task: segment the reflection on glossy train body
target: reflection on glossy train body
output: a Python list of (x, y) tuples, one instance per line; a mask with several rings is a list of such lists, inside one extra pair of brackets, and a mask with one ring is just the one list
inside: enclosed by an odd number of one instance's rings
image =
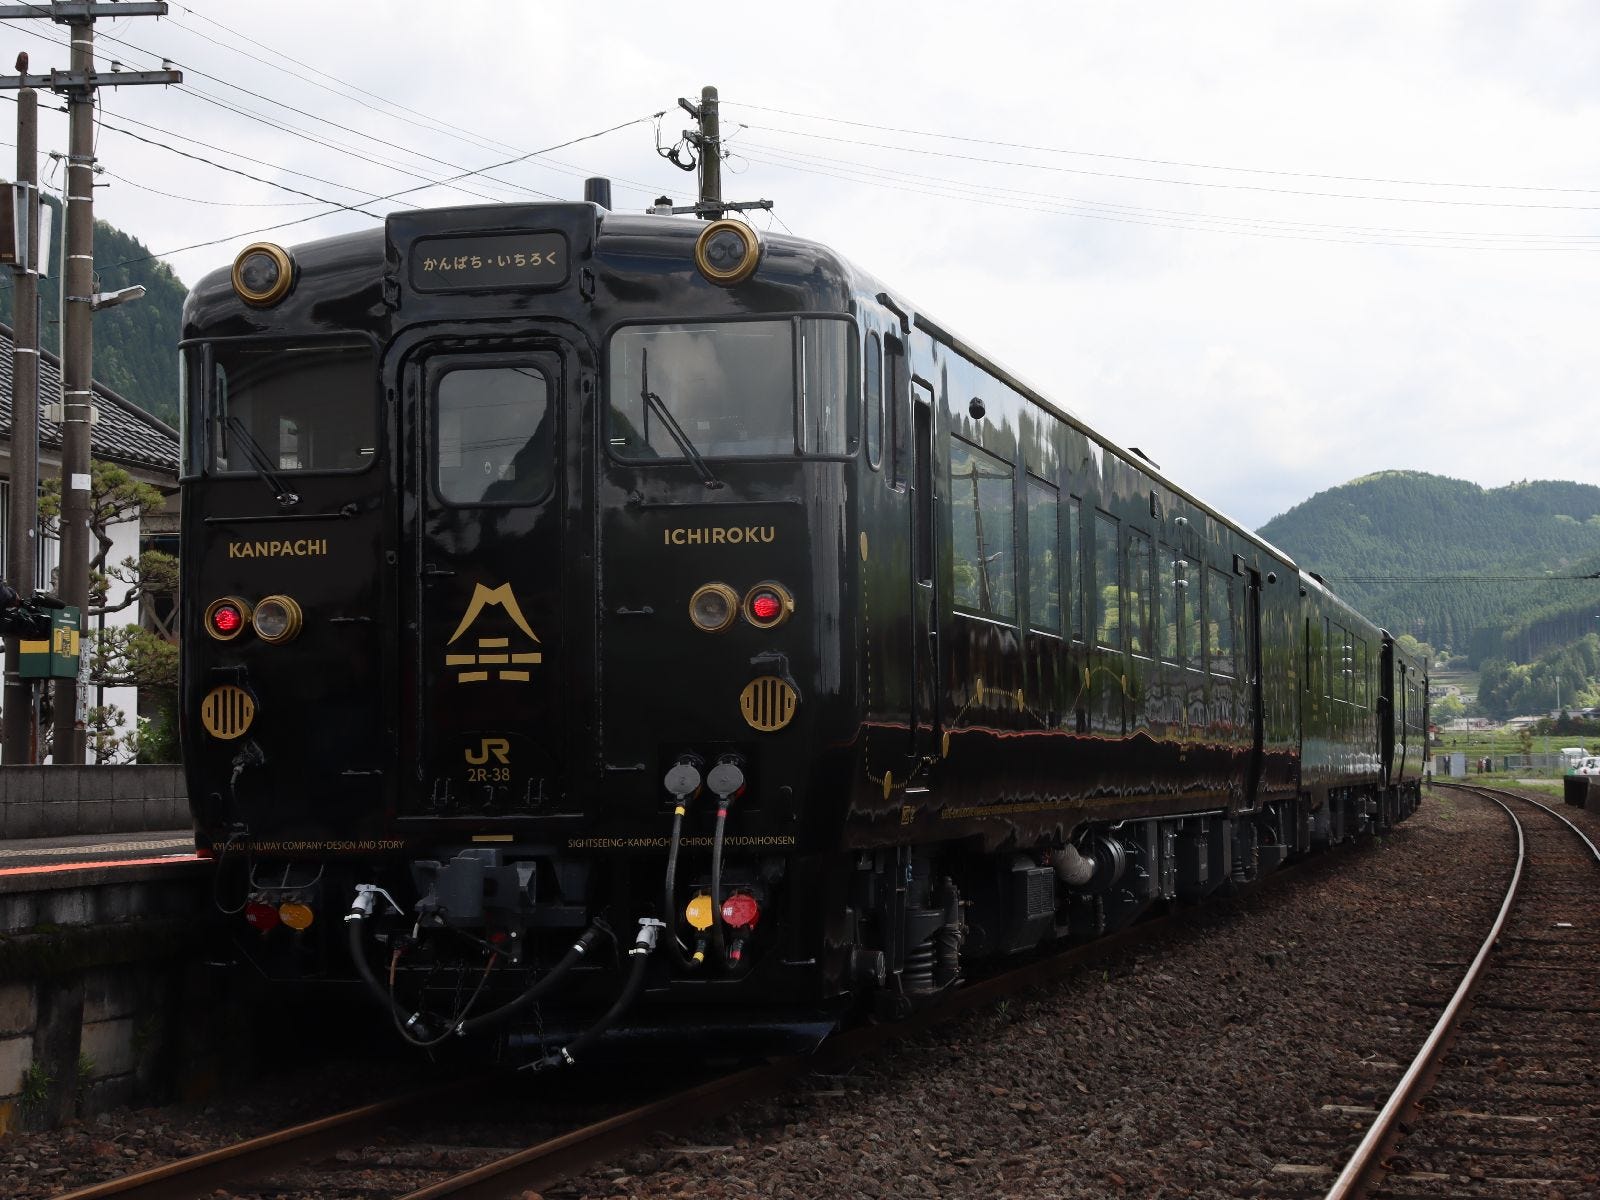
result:
[[(276, 250), (202, 280), (185, 312), (184, 744), (195, 823), (247, 958), (275, 978), (360, 980), (403, 1037), (424, 1045), (463, 1033), (543, 1042), (553, 1062), (577, 1058), (611, 1025), (816, 1032), (864, 1003), (892, 1015), (949, 986), (982, 959), (1104, 934), (1146, 911), (1252, 881), (1289, 857), (1390, 825), (1417, 804), (1426, 715), (1426, 670), (1293, 561), (1009, 374), (885, 286), (815, 243), (692, 220), (624, 215), (587, 202), (402, 212), (381, 230)], [(240, 292), (236, 278), (264, 279), (284, 262), (288, 288)]]

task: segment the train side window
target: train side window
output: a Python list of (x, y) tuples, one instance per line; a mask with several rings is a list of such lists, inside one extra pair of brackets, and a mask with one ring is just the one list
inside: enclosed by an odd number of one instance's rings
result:
[(1013, 515), (1013, 482), (1011, 465), (957, 437), (952, 437), (950, 461), (954, 605), (987, 616), (1014, 621), (1016, 613), (1012, 545)]
[(858, 440), (858, 420), (856, 406), (851, 403), (850, 368), (854, 343), (853, 328), (848, 322), (836, 320), (800, 320), (798, 324), (800, 373), (801, 453), (823, 456), (841, 456), (854, 453)]
[(1081, 536), (1082, 503), (1077, 497), (1069, 497), (1066, 509), (1066, 565), (1065, 578), (1068, 591), (1067, 600), (1070, 616), (1071, 635), (1075, 641), (1082, 641), (1084, 636)]
[(1207, 568), (1207, 577), (1207, 648), (1208, 670), (1215, 675), (1231, 676), (1235, 674), (1233, 592), (1230, 576), (1214, 568)]
[(1328, 624), (1327, 651), (1329, 662), (1327, 693), (1329, 698), (1340, 701), (1349, 701), (1349, 682), (1352, 672), (1352, 655), (1350, 634), (1341, 626), (1329, 620)]
[(868, 462), (871, 469), (878, 470), (882, 462), (883, 420), (883, 363), (881, 342), (876, 331), (869, 333), (866, 342), (864, 376), (866, 441)]
[(1334, 682), (1339, 676), (1338, 648), (1334, 648), (1334, 634), (1340, 630), (1329, 618), (1322, 618), (1322, 652), (1326, 662), (1326, 696), (1332, 700), (1338, 693), (1338, 686)]
[(1360, 641), (1357, 647), (1357, 673), (1356, 677), (1357, 691), (1357, 702), (1364, 709), (1370, 706), (1371, 699), (1368, 670), (1369, 670), (1368, 647), (1366, 642)]
[(1152, 544), (1148, 535), (1130, 530), (1126, 543), (1127, 565), (1125, 576), (1127, 585), (1126, 600), (1128, 625), (1128, 647), (1133, 653), (1144, 656), (1153, 656), (1155, 649), (1151, 628), (1152, 600)]
[(1119, 526), (1116, 519), (1098, 511), (1095, 515), (1095, 592), (1095, 636), (1098, 644), (1109, 649), (1120, 649), (1122, 644), (1121, 611), (1121, 586), (1119, 576)]
[(904, 489), (911, 464), (911, 441), (912, 437), (907, 369), (903, 346), (896, 337), (884, 337), (885, 364), (884, 380), (887, 429), (890, 440), (888, 483), (898, 489)]
[(1177, 663), (1182, 661), (1177, 573), (1179, 564), (1172, 549), (1163, 543), (1158, 543), (1156, 549), (1157, 571), (1157, 617), (1161, 656), (1167, 661)]
[(454, 505), (534, 503), (547, 493), (552, 483), (554, 458), (550, 425), (547, 382), (543, 374), (527, 364), (453, 368), (440, 375), (434, 387), (435, 444), (434, 449), (435, 483), (441, 500)]
[(1175, 561), (1175, 589), (1177, 597), (1178, 619), (1182, 642), (1180, 650), (1181, 660), (1186, 668), (1199, 671), (1204, 669), (1202, 631), (1202, 572), (1195, 560), (1179, 555)]
[(1054, 633), (1061, 632), (1061, 566), (1059, 546), (1059, 493), (1055, 487), (1029, 475), (1027, 482), (1028, 562), (1031, 628)]

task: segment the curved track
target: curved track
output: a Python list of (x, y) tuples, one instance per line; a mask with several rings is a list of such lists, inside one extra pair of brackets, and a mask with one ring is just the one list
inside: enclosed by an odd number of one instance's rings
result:
[(1443, 1015), (1326, 1198), (1590, 1196), (1600, 1194), (1600, 1153), (1593, 1086), (1600, 1062), (1600, 851), (1578, 827), (1545, 804), (1499, 789), (1444, 784), (1494, 801), (1510, 815), (1518, 842), (1517, 864), (1494, 926)]

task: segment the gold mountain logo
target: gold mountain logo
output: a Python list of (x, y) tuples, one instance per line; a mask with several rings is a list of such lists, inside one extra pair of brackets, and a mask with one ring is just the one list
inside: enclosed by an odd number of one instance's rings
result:
[(492, 675), (503, 682), (530, 682), (530, 671), (518, 668), (542, 663), (542, 651), (530, 648), (539, 646), (539, 640), (524, 616), (508, 582), (492, 589), (478, 582), (459, 625), (446, 644), (454, 645), (488, 608), (499, 608), (528, 639), (522, 648), (513, 648), (511, 637), (477, 637), (475, 653), (446, 653), (445, 667), (458, 670), (457, 681), (463, 684), (489, 681)]

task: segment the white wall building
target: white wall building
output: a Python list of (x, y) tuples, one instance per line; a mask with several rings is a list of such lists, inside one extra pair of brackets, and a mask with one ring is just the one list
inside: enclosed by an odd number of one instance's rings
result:
[[(114, 463), (168, 496), (167, 510), (149, 520), (124, 522), (111, 528), (114, 544), (107, 560), (110, 566), (137, 555), (158, 539), (174, 554), (178, 518), (177, 474), (179, 455), (178, 432), (103, 385), (94, 384), (97, 419), (91, 431), (91, 458)], [(0, 576), (10, 579), (6, 540), (12, 496), (13, 343), (10, 329), (0, 324)], [(61, 384), (58, 358), (46, 352), (40, 354), (39, 391), (40, 422), (37, 452), (40, 481), (60, 476), (61, 427), (45, 418), (45, 406), (59, 399)], [(123, 727), (131, 730), (139, 712), (139, 698), (134, 688), (89, 689), (88, 705), (114, 705), (124, 713)], [(33, 591), (51, 591), (59, 561), (59, 544), (41, 530)], [(149, 621), (149, 615), (132, 608), (102, 618), (88, 617), (85, 627), (92, 629)], [(11, 580), (20, 589), (23, 581)]]

